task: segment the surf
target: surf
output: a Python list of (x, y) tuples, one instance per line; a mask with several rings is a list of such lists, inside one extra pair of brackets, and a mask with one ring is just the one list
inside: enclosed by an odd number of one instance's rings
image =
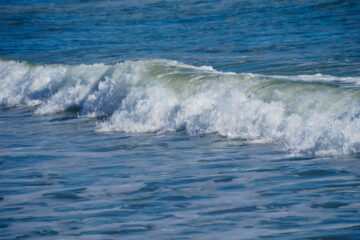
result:
[(193, 66), (175, 61), (156, 59), (127, 61), (111, 65), (101, 63), (89, 65), (41, 65), (9, 60), (0, 60), (0, 104), (7, 107), (26, 106), (33, 107), (36, 114), (53, 114), (75, 108), (80, 117), (93, 117), (106, 116), (105, 120), (99, 121), (95, 130), (101, 132), (130, 132), (134, 133), (184, 131), (191, 135), (213, 133), (219, 134), (228, 138), (243, 138), (249, 143), (272, 143), (280, 145), (283, 150), (292, 154), (319, 155), (337, 155), (358, 153), (360, 149), (360, 109), (359, 102), (360, 94), (360, 77), (338, 77), (318, 74), (314, 75), (280, 76), (245, 73), (219, 72), (210, 66)]

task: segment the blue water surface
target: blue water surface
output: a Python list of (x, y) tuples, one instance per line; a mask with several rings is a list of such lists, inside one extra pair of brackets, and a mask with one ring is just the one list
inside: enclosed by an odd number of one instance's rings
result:
[(182, 1), (157, 1), (153, 0), (135, 1), (116, 1), (112, 0), (100, 1), (47, 1), (43, 0), (21, 1), (2, 0), (0, 4), (0, 35), (2, 40), (0, 44), (1, 56), (13, 59), (26, 60), (38, 63), (62, 63), (71, 64), (105, 62), (112, 63), (131, 59), (158, 58), (171, 59), (195, 65), (210, 65), (222, 70), (239, 72), (280, 73), (292, 74), (299, 73), (318, 73), (336, 75), (358, 75), (360, 34), (359, 24), (360, 20), (360, 5), (357, 0), (341, 1), (245, 1), (196, 1), (192, 0)]
[[(78, 105), (57, 113), (37, 114), (35, 106), (14, 105), (0, 102), (0, 239), (325, 239), (360, 239), (360, 159), (358, 141), (351, 142), (354, 149), (350, 154), (300, 154), (285, 150), (279, 141), (257, 142), (242, 138), (224, 136), (216, 132), (191, 134), (185, 128), (174, 131), (128, 131), (97, 131), (100, 123), (106, 121), (112, 115), (90, 117), (82, 114)], [(146, 0), (141, 1), (87, 0), (50, 1), (46, 0), (1, 0), (0, 5), (0, 61), (15, 60), (44, 65), (55, 64), (77, 65), (98, 63), (113, 64), (130, 60), (149, 59), (163, 59), (174, 60), (194, 66), (206, 65), (223, 72), (248, 73), (288, 76), (321, 74), (339, 77), (360, 77), (360, 2), (355, 0), (254, 1)], [(354, 122), (360, 115), (354, 111), (351, 118), (354, 134), (360, 130)], [(358, 88), (352, 85), (347, 93), (356, 95)], [(340, 85), (339, 80), (326, 89), (337, 89)], [(331, 136), (331, 131), (324, 130), (325, 134), (319, 138)], [(287, 82), (283, 86), (293, 86)]]

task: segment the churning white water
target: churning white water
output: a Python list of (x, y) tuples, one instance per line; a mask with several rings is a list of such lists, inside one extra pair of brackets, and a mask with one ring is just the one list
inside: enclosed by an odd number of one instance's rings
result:
[(79, 115), (89, 117), (107, 116), (106, 120), (99, 121), (96, 131), (151, 132), (185, 131), (190, 134), (215, 133), (231, 138), (241, 138), (249, 142), (264, 143), (270, 142), (280, 144), (284, 150), (294, 154), (332, 155), (356, 153), (360, 151), (360, 105), (360, 91), (357, 87), (360, 82), (360, 78), (326, 76), (321, 74), (292, 76), (271, 76), (244, 73), (240, 74), (220, 72), (208, 66), (196, 67), (174, 61), (160, 60), (138, 60), (109, 65), (101, 64), (68, 66), (64, 65), (32, 65), (25, 62), (0, 61), (0, 104), (7, 106), (34, 106), (36, 114), (49, 114), (69, 110), (78, 111)]

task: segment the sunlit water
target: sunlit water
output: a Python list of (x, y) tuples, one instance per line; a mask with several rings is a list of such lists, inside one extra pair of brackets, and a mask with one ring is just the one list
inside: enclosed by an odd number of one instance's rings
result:
[(0, 2), (0, 185), (0, 239), (360, 239), (360, 71), (360, 4), (356, 1), (63, 1), (5, 1)]

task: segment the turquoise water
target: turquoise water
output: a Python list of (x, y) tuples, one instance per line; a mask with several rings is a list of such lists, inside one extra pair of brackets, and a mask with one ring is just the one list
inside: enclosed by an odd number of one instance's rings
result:
[(0, 239), (359, 239), (360, 233), (360, 117), (360, 64), (360, 4), (356, 1), (47, 1), (5, 1), (0, 4)]

